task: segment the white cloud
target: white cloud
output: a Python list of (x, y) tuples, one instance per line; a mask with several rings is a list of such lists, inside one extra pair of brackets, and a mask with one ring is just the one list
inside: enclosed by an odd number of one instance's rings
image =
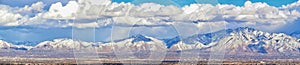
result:
[[(299, 2), (294, 3), (286, 6), (280, 7), (276, 7), (270, 6), (265, 3), (256, 3), (246, 2), (244, 7), (237, 6), (231, 5), (221, 5), (219, 4), (215, 6), (207, 4), (192, 4), (188, 6), (185, 6), (181, 8), (174, 6), (166, 6), (153, 3), (147, 3), (139, 5), (134, 5), (130, 3), (114, 3), (109, 0), (80, 0), (76, 1), (70, 1), (64, 6), (59, 2), (52, 4), (49, 11), (42, 11), (44, 5), (42, 2), (38, 2), (30, 6), (26, 6), (23, 8), (19, 8), (17, 9), (19, 12), (9, 12), (15, 10), (15, 8), (6, 6), (1, 6), (0, 10), (1, 18), (1, 25), (8, 25), (15, 26), (19, 25), (44, 24), (48, 24), (47, 21), (48, 19), (55, 20), (61, 20), (68, 19), (66, 20), (85, 19), (107, 18), (111, 18), (113, 22), (101, 23), (101, 21), (94, 23), (88, 22), (84, 22), (78, 23), (80, 28), (91, 27), (89, 26), (96, 27), (101, 27), (102, 25), (106, 25), (111, 23), (133, 25), (133, 24), (142, 25), (170, 25), (170, 22), (186, 22), (191, 23), (189, 22), (195, 21), (202, 22), (196, 24), (199, 28), (207, 26), (206, 23), (212, 23), (213, 26), (217, 26), (219, 22), (228, 22), (229, 25), (231, 21), (232, 22), (236, 22), (243, 23), (243, 25), (255, 26), (256, 25), (271, 27), (279, 27), (288, 23), (292, 22), (300, 16), (300, 14), (298, 10)], [(38, 11), (41, 13), (35, 13), (35, 17), (28, 17), (19, 13), (28, 11)], [(69, 22), (62, 25), (61, 27), (72, 26), (78, 26), (71, 24), (74, 22)], [(58, 25), (53, 24), (54, 27)]]
[(104, 13), (104, 10), (108, 9), (106, 8), (111, 8), (113, 7), (109, 7), (107, 6), (111, 4), (111, 1), (109, 0), (78, 0), (79, 8), (77, 14), (76, 13), (77, 17), (75, 18), (79, 19), (84, 18), (86, 19), (91, 18), (96, 18), (100, 16), (100, 15)]
[(0, 8), (3, 8), (1, 9), (0, 10), (0, 25), (5, 26), (13, 26), (20, 25), (18, 24), (23, 18), (24, 17), (19, 14), (16, 14), (12, 12), (7, 8), (4, 8), (7, 6), (0, 6)]
[(300, 6), (299, 8), (300, 4), (300, 1), (297, 1), (297, 2), (287, 5), (283, 5), (280, 9), (295, 10), (298, 10), (299, 12)]
[(229, 23), (224, 21), (219, 21), (221, 22), (201, 22), (196, 24), (196, 25), (199, 29), (200, 30), (199, 33), (208, 33), (215, 32), (221, 30), (228, 29), (230, 29), (225, 26), (229, 25)]
[(30, 6), (26, 5), (25, 7), (19, 8), (11, 7), (4, 5), (0, 5), (0, 26), (17, 26), (22, 25), (26, 23), (30, 22), (34, 20), (36, 20), (37, 17), (36, 16), (31, 18), (30, 15), (37, 15), (37, 13), (42, 12), (44, 7), (44, 4), (42, 2), (39, 2), (35, 3)]
[(99, 24), (95, 22), (92, 22), (88, 23), (80, 23), (74, 24), (75, 27), (80, 28), (95, 28), (100, 27), (97, 25)]
[(70, 1), (66, 6), (62, 6), (62, 3), (58, 2), (54, 4), (52, 4), (49, 10), (49, 11), (44, 14), (44, 18), (49, 19), (75, 19), (75, 16), (77, 12), (79, 6), (77, 2), (75, 1)]
[(165, 6), (152, 3), (147, 3), (143, 4), (139, 6), (134, 6), (134, 8), (132, 8), (129, 12), (130, 14), (129, 15), (137, 17), (153, 17), (157, 16), (155, 17), (166, 16), (172, 16), (177, 15), (182, 13), (182, 10), (179, 8), (175, 6)]
[[(181, 14), (182, 10), (180, 8), (173, 6), (165, 6), (157, 4), (151, 3), (146, 3), (139, 6), (136, 6), (132, 4), (128, 3), (113, 3), (109, 0), (102, 0), (98, 1), (90, 0), (79, 0), (78, 2), (72, 1), (70, 1), (67, 5), (63, 7), (60, 2), (51, 5), (49, 12), (45, 13), (50, 15), (46, 15), (45, 14), (46, 18), (51, 18), (70, 19), (74, 19), (67, 16), (76, 16), (76, 19), (83, 19), (104, 17), (108, 16), (109, 17), (130, 16), (137, 17), (146, 17), (165, 16), (171, 16), (179, 14)], [(76, 14), (67, 14), (69, 13), (73, 13), (76, 12)], [(69, 7), (68, 5), (74, 5)], [(67, 13), (64, 11), (68, 11)], [(64, 14), (65, 16), (62, 15)]]
[(158, 23), (156, 22), (150, 21), (145, 18), (130, 17), (126, 16), (128, 17), (114, 17), (113, 20), (115, 21), (114, 24), (124, 24), (132, 26), (135, 25), (158, 25)]
[(31, 6), (25, 5), (25, 7), (19, 9), (18, 12), (22, 12), (20, 13), (25, 12), (31, 12), (36, 11), (40, 12), (44, 10), (43, 9), (45, 5), (43, 2), (36, 2), (38, 3), (33, 3)]

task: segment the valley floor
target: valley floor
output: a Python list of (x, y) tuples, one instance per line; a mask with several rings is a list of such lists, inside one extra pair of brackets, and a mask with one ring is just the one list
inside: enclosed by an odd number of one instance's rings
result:
[[(150, 60), (150, 62), (122, 62), (114, 60), (103, 59), (91, 60), (86, 61), (76, 62), (76, 60), (68, 58), (63, 58), (65, 59), (59, 58), (20, 58), (16, 59), (16, 58), (13, 59), (1, 58), (0, 64), (2, 65), (3, 64), (94, 64), (99, 65), (97, 64), (106, 65), (115, 65), (132, 64), (136, 64), (140, 65), (141, 64), (145, 65), (146, 64), (157, 65), (157, 64), (153, 64)], [(259, 65), (263, 64), (264, 65), (268, 64), (272, 65), (276, 64), (276, 65), (280, 64), (281, 65), (298, 65), (300, 64), (299, 60), (298, 62), (292, 61), (224, 61), (216, 63), (212, 63), (208, 61), (202, 61), (192, 62), (188, 62), (170, 61), (164, 61), (160, 63), (159, 64), (162, 65), (183, 65), (200, 64), (215, 64), (236, 65), (240, 64), (249, 65), (256, 65), (260, 64)], [(130, 61), (134, 61), (136, 60), (132, 60)], [(157, 61), (153, 61), (154, 63)], [(103, 62), (104, 61), (106, 62)]]
[[(209, 53), (205, 53), (205, 52), (195, 55), (195, 52), (185, 52), (184, 56), (180, 56), (184, 54), (174, 51), (168, 51), (166, 55), (163, 61), (164, 62), (157, 61), (160, 59), (155, 59), (135, 58), (131, 59), (127, 58), (116, 58), (117, 56), (113, 53), (106, 52), (90, 53), (78, 53), (74, 54), (74, 52), (67, 52), (45, 51), (1, 51), (0, 54), (0, 64), (100, 64), (109, 65), (114, 64), (118, 65), (127, 64), (160, 64), (164, 65), (191, 64), (215, 64), (213, 63), (220, 64), (290, 64), (295, 65), (300, 64), (300, 54), (272, 54), (244, 55), (243, 54), (237, 55), (232, 55), (226, 54), (221, 56), (219, 55), (212, 55)], [(147, 54), (139, 54), (141, 55), (137, 57), (147, 57)], [(121, 63), (120, 60), (124, 60)], [(217, 57), (212, 57), (215, 56)]]

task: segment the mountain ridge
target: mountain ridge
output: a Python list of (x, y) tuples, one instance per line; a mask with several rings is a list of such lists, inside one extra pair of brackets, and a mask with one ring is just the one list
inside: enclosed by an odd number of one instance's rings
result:
[(182, 39), (178, 36), (168, 39), (159, 39), (152, 37), (141, 35), (134, 35), (124, 39), (114, 42), (102, 43), (104, 42), (90, 42), (78, 41), (70, 39), (56, 39), (52, 41), (44, 41), (33, 47), (27, 46), (19, 46), (3, 41), (0, 42), (1, 43), (6, 45), (1, 45), (6, 47), (9, 48), (11, 47), (7, 45), (11, 45), (12, 45), (17, 48), (23, 48), (26, 50), (32, 50), (30, 49), (39, 50), (65, 50), (86, 49), (88, 50), (93, 49), (99, 49), (101, 51), (109, 52), (113, 51), (117, 49), (121, 49), (125, 50), (125, 49), (133, 51), (133, 50), (137, 51), (146, 50), (158, 51), (159, 50), (181, 50), (201, 49), (205, 51), (214, 51), (211, 49), (220, 48), (218, 47), (223, 46), (222, 48), (229, 53), (233, 54), (242, 53), (260, 53), (265, 54), (272, 53), (270, 54), (277, 53), (283, 53), (288, 52), (295, 53), (299, 53), (300, 49), (300, 44), (299, 39), (283, 33), (270, 33), (257, 30), (253, 28), (243, 27), (238, 27), (240, 28), (232, 29), (228, 29), (215, 32), (206, 34), (198, 34)]

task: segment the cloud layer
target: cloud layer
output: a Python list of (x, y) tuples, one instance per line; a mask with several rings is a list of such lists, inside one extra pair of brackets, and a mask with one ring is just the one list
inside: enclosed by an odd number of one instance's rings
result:
[(243, 7), (239, 6), (229, 5), (215, 5), (215, 6), (208, 4), (193, 4), (186, 6), (182, 7), (170, 6), (161, 5), (153, 3), (147, 3), (136, 5), (129, 3), (115, 3), (108, 0), (80, 0), (76, 1), (70, 1), (66, 5), (62, 5), (62, 3), (58, 2), (51, 5), (49, 11), (43, 10), (44, 6), (43, 2), (38, 2), (31, 5), (26, 6), (22, 8), (11, 7), (4, 5), (0, 5), (0, 26), (29, 26), (46, 27), (44, 28), (53, 27), (68, 27), (73, 26), (78, 28), (82, 28), (99, 27), (108, 26), (113, 24), (120, 25), (125, 25), (129, 26), (138, 25), (145, 26), (168, 25), (172, 25), (179, 24), (175, 22), (189, 23), (199, 28), (206, 28), (210, 26), (217, 29), (223, 29), (224, 26), (229, 27), (239, 27), (243, 26), (262, 27), (266, 27), (275, 29), (283, 26), (290, 23), (294, 22), (300, 16), (299, 9), (300, 1), (286, 6), (280, 7), (276, 7), (270, 6), (265, 3), (252, 3), (247, 1)]

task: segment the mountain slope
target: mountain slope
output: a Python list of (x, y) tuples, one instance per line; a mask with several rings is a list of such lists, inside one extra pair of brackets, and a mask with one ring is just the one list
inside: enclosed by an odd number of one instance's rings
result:
[[(134, 35), (117, 41), (104, 43), (100, 42), (91, 42), (77, 41), (70, 39), (56, 39), (52, 41), (48, 41), (42, 42), (37, 45), (32, 49), (37, 50), (80, 50), (84, 49), (89, 50), (93, 49), (99, 51), (105, 52), (120, 51), (120, 50), (125, 51), (161, 51), (168, 50), (172, 51), (185, 50), (200, 49), (204, 51), (211, 51), (222, 50), (227, 52), (225, 53), (236, 54), (251, 54), (260, 53), (265, 54), (288, 53), (299, 53), (300, 49), (300, 44), (299, 39), (293, 37), (286, 34), (280, 33), (270, 33), (261, 31), (251, 28), (243, 27), (239, 27), (241, 28), (223, 30), (216, 32), (205, 34), (199, 34), (195, 35), (182, 39), (178, 36), (170, 39), (155, 39), (157, 38), (141, 35)], [(28, 46), (14, 45), (1, 40), (0, 43), (0, 48), (9, 49), (24, 49), (29, 50), (32, 48)]]
[(115, 50), (126, 50), (141, 51), (145, 50), (156, 51), (167, 50), (167, 47), (164, 42), (158, 39), (151, 37), (140, 35), (137, 35), (133, 36), (125, 40), (113, 43), (107, 43), (110, 44), (114, 47)]
[[(239, 27), (241, 28), (234, 29), (230, 29), (217, 32), (213, 33), (205, 34), (200, 34), (192, 36), (186, 39), (182, 39), (185, 44), (189, 44), (193, 46), (189, 48), (179, 49), (176, 49), (172, 48), (172, 50), (183, 50), (194, 49), (198, 49), (209, 48), (205, 50), (209, 50), (212, 48), (216, 49), (221, 46), (222, 46), (221, 50), (228, 51), (228, 53), (234, 53), (232, 54), (239, 53), (278, 53), (295, 52), (299, 52), (300, 48), (300, 44), (297, 40), (297, 39), (285, 34), (281, 33), (270, 33), (264, 32), (251, 28), (243, 27)], [(184, 43), (183, 45), (182, 43), (178, 43), (173, 46), (174, 47), (180, 47), (177, 45), (181, 45), (181, 47), (184, 47)], [(199, 44), (202, 44), (202, 46), (199, 46)], [(191, 48), (193, 47), (199, 47), (197, 48)]]
[(70, 39), (56, 39), (52, 41), (45, 41), (40, 43), (34, 47), (34, 49), (38, 49), (49, 50), (70, 50), (81, 49), (93, 47), (92, 43), (93, 44), (94, 43), (90, 42), (77, 41)]
[(96, 43), (90, 42), (77, 41), (70, 39), (56, 39), (52, 41), (48, 41), (42, 42), (33, 48), (36, 50), (73, 50), (80, 49), (80, 50), (87, 49), (85, 50), (95, 49), (95, 48), (99, 50), (99, 51), (110, 52), (116, 50), (126, 50), (135, 51), (150, 50), (152, 51), (165, 50), (167, 49), (166, 46), (163, 41), (151, 37), (140, 35), (137, 35), (124, 39), (114, 42), (105, 43), (97, 42)]
[(0, 40), (0, 48), (2, 49), (6, 49), (19, 50), (29, 50), (33, 48), (31, 46), (19, 45), (15, 45), (2, 40)]

